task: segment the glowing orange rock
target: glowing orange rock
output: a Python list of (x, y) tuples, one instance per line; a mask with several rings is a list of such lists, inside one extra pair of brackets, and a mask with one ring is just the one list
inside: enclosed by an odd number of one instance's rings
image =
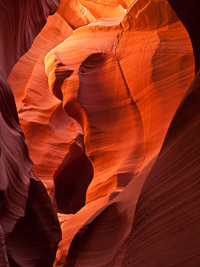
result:
[[(63, 102), (63, 106), (66, 112), (81, 124), (84, 132), (86, 153), (94, 166), (94, 177), (87, 191), (87, 204), (82, 210), (61, 225), (63, 232), (64, 239), (60, 244), (60, 250), (63, 251), (67, 249), (75, 233), (69, 225), (77, 220), (75, 231), (86, 221), (81, 214), (94, 214), (83, 226), (77, 234), (71, 245), (66, 265), (83, 264), (89, 266), (97, 266), (100, 260), (102, 266), (108, 266), (114, 261), (117, 265), (121, 254), (125, 253), (125, 246), (127, 238), (130, 233), (134, 215), (134, 211), (141, 188), (159, 152), (171, 120), (182, 98), (194, 76), (194, 70), (192, 49), (188, 34), (170, 7), (167, 1), (136, 1), (129, 9), (124, 18), (104, 19), (99, 20), (77, 30), (67, 39), (47, 55), (45, 60), (50, 89)], [(58, 250), (56, 266), (63, 266), (63, 255)], [(109, 203), (98, 211), (102, 204)], [(62, 81), (58, 86), (58, 76)], [(113, 228), (113, 221), (117, 221), (115, 226)], [(108, 248), (104, 247), (107, 241)]]
[[(21, 125), (26, 137), (26, 142), (28, 146), (29, 152), (34, 163), (34, 170), (37, 175), (45, 184), (48, 190), (51, 191), (53, 181), (52, 176), (62, 161), (69, 147), (76, 135), (76, 130), (72, 119), (69, 118), (63, 111), (59, 100), (54, 97), (50, 92), (48, 88), (48, 81), (45, 73), (44, 60), (45, 54), (66, 38), (72, 33), (72, 30), (62, 17), (57, 12), (56, 14), (48, 18), (47, 23), (44, 28), (35, 40), (31, 48), (20, 60), (15, 66), (8, 79), (14, 93), (20, 121)], [(24, 68), (26, 68), (26, 75), (24, 75)]]
[[(198, 250), (200, 242), (199, 237), (199, 183), (197, 178), (199, 171), (199, 87), (199, 73), (188, 90), (194, 76), (193, 46), (195, 56), (196, 74), (199, 68), (199, 42), (197, 26), (199, 21), (197, 9), (193, 13), (192, 6), (196, 4), (196, 0), (181, 4), (177, 1), (169, 0), (181, 20), (180, 21), (166, 0), (79, 0), (66, 1), (62, 0), (56, 14), (49, 19), (28, 53), (22, 57), (10, 75), (9, 80), (14, 92), (20, 120), (36, 173), (45, 184), (56, 206), (62, 230), (62, 241), (59, 243), (54, 267), (63, 266), (145, 266), (198, 265), (200, 261)], [(16, 244), (21, 235), (27, 243), (26, 236), (39, 232), (45, 225), (40, 223), (32, 232), (29, 227), (37, 216), (36, 208), (39, 204), (39, 199), (48, 198), (43, 188), (38, 193), (33, 181), (27, 206), (32, 216), (17, 227), (9, 241), (13, 258), (20, 260)], [(0, 224), (0, 259), (7, 265), (4, 234)], [(38, 254), (40, 249), (29, 244), (31, 250)], [(192, 45), (188, 34), (181, 22), (183, 22), (191, 37)], [(30, 201), (35, 196), (34, 206)], [(27, 261), (23, 258), (21, 264)]]

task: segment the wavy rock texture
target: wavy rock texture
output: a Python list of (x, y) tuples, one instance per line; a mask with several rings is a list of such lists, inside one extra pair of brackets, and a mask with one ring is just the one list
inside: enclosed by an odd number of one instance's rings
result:
[[(54, 16), (49, 17), (45, 26), (34, 42), (31, 48), (20, 60), (13, 69), (8, 79), (14, 93), (20, 121), (21, 125), (26, 137), (26, 142), (28, 146), (31, 157), (34, 163), (34, 171), (44, 182), (48, 190), (51, 190), (53, 181), (52, 178), (53, 174), (60, 164), (74, 137), (76, 137), (76, 129), (72, 119), (65, 115), (65, 114), (60, 106), (60, 102), (51, 94), (48, 88), (48, 81), (44, 69), (44, 57), (48, 51), (61, 42), (71, 34), (72, 30), (59, 14), (57, 12)], [(26, 66), (26, 75), (24, 75), (24, 66)], [(65, 132), (68, 132), (68, 137), (65, 136)]]
[(199, 174), (200, 170), (199, 162), (200, 156), (200, 140), (199, 136), (200, 122), (200, 113), (199, 104), (200, 96), (199, 89), (200, 83), (199, 72), (195, 79), (188, 90), (172, 121), (160, 153), (154, 165), (143, 186), (137, 205), (134, 222), (132, 228), (130, 240), (128, 247), (122, 266), (198, 266), (200, 262), (199, 246), (200, 242), (199, 232), (200, 220), (199, 192), (200, 188)]
[[(138, 1), (131, 6), (123, 19), (101, 20), (75, 31), (73, 35), (48, 54), (45, 60), (50, 89), (54, 94), (62, 100), (65, 111), (82, 125), (85, 136), (85, 142), (86, 152), (94, 167), (94, 176), (86, 194), (87, 204), (82, 210), (62, 224), (63, 234), (63, 240), (60, 245), (61, 252), (68, 247), (69, 237), (73, 234), (71, 224), (77, 219), (78, 226), (75, 231), (86, 221), (87, 215), (93, 213), (103, 204), (109, 202), (103, 208), (90, 218), (77, 234), (71, 245), (67, 259), (66, 266), (103, 266), (120, 265), (128, 242), (126, 241), (130, 232), (134, 214), (133, 212), (142, 186), (159, 152), (171, 119), (193, 77), (193, 61), (192, 50), (188, 36), (182, 25), (173, 12), (166, 1)], [(57, 73), (63, 73), (63, 85), (57, 86)], [(58, 253), (58, 264), (62, 264), (62, 256)], [(66, 75), (64, 78), (64, 72), (60, 66), (65, 70)]]
[[(9, 82), (13, 90), (20, 120), (30, 154), (33, 160), (35, 173), (43, 182), (56, 206), (62, 231), (62, 239), (59, 243), (54, 266), (138, 266), (200, 266), (199, 244), (199, 171), (199, 73), (195, 76), (199, 69), (198, 8), (193, 11), (193, 7), (199, 4), (194, 0), (189, 3), (169, 0), (172, 8), (166, 0), (107, 0), (78, 0), (66, 1), (62, 0), (56, 14), (48, 18), (46, 25), (35, 40), (31, 48), (14, 67), (9, 77)], [(36, 248), (37, 240), (27, 241), (28, 234), (40, 237), (47, 249), (46, 236), (41, 230), (45, 227), (47, 221), (38, 219), (37, 208), (39, 198), (49, 203), (44, 209), (49, 219), (52, 215), (50, 203), (43, 187), (37, 188), (34, 176), (30, 183), (25, 219), (17, 225), (7, 242), (14, 260), (25, 267), (33, 251), (37, 254), (41, 252), (40, 247)], [(2, 248), (0, 256), (6, 263), (4, 228), (0, 232)], [(53, 263), (53, 254), (49, 255), (39, 258), (45, 267)], [(15, 247), (20, 235), (22, 240), (21, 246)], [(47, 231), (51, 232), (51, 224), (48, 223)], [(32, 227), (33, 220), (38, 222), (36, 226)], [(52, 251), (56, 251), (56, 246), (52, 246)], [(55, 231), (51, 238), (56, 239)], [(25, 250), (24, 244), (29, 244)], [(20, 252), (24, 251), (22, 258)]]
[(198, 266), (200, 262), (200, 256), (198, 248), (200, 244), (199, 231), (200, 219), (199, 215), (200, 209), (198, 195), (199, 197), (200, 183), (199, 179), (200, 167), (199, 163), (200, 155), (200, 141), (198, 132), (200, 128), (200, 111), (199, 106), (200, 94), (199, 90), (200, 84), (199, 61), (199, 46), (198, 29), (195, 24), (199, 19), (196, 10), (192, 11), (193, 7), (198, 6), (197, 1), (188, 2), (184, 1), (183, 6), (173, 1), (169, 1), (172, 5), (188, 30), (193, 44), (195, 59), (195, 67), (197, 74), (178, 108), (170, 126), (161, 150), (156, 162), (146, 180), (142, 189), (135, 214), (135, 219), (132, 227), (131, 236), (127, 251), (122, 266)]
[(7, 76), (15, 63), (30, 47), (35, 37), (44, 25), (48, 15), (56, 11), (58, 5), (58, 1), (44, 1), (36, 3), (35, 1), (8, 1), (0, 3), (0, 18), (1, 24), (0, 51), (1, 55), (0, 68), (0, 112), (1, 134), (0, 167), (1, 171), (0, 184), (0, 237), (1, 241), (0, 254), (0, 266), (45, 266), (52, 266), (55, 256), (57, 245), (60, 239), (60, 230), (56, 213), (43, 184), (35, 176), (32, 170), (32, 161), (30, 160), (23, 133), (20, 127), (14, 99), (11, 89), (7, 81)]

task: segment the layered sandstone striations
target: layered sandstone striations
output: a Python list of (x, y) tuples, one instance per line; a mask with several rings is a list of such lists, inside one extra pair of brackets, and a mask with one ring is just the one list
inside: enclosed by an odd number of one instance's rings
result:
[[(199, 151), (199, 68), (198, 7), (195, 0), (190, 3), (170, 0), (74, 0), (68, 1), (62, 0), (56, 13), (48, 19), (46, 25), (36, 38), (31, 48), (14, 67), (8, 79), (14, 94), (19, 118), (34, 167), (35, 172), (45, 185), (57, 210), (62, 230), (62, 239), (58, 247), (54, 266), (103, 266), (199, 266), (200, 262), (199, 247), (200, 243), (199, 234)], [(16, 159), (16, 166), (9, 162), (8, 169), (18, 175), (25, 189), (23, 189), (27, 213), (22, 223), (17, 224), (7, 240), (11, 265), (13, 260), (23, 266), (35, 266), (33, 260), (30, 265), (26, 264), (33, 254), (43, 255), (49, 244), (46, 240), (50, 237), (52, 252), (39, 259), (42, 267), (52, 264), (59, 232), (51, 203), (42, 184), (38, 187), (38, 179), (34, 178), (29, 186), (32, 165), (28, 158), (28, 153), (22, 137), (21, 144), (16, 141), (16, 153), (8, 153), (11, 160)], [(0, 226), (0, 239), (1, 245), (0, 258), (6, 265), (8, 250), (5, 243), (3, 219)], [(17, 116), (14, 103), (8, 107), (4, 104), (4, 121)], [(18, 123), (9, 140), (7, 131), (4, 135), (4, 148), (15, 145)], [(8, 60), (8, 68), (4, 57), (2, 64), (8, 74), (13, 64), (22, 54), (13, 50), (15, 57)], [(27, 240), (27, 236), (37, 236), (38, 232), (44, 242), (43, 246), (35, 246), (36, 240)], [(42, 222), (37, 224), (39, 211), (43, 213)], [(3, 193), (0, 201), (5, 206), (5, 201)], [(16, 247), (17, 242), (21, 239), (21, 245)], [(4, 79), (4, 88), (9, 85)], [(30, 45), (33, 39), (27, 37)], [(1, 49), (5, 49), (5, 39)], [(13, 35), (7, 38), (12, 42)], [(41, 29), (43, 23), (36, 25)], [(10, 196), (16, 196), (11, 191)], [(41, 201), (47, 204), (41, 206)], [(52, 226), (56, 231), (52, 233)]]
[(35, 175), (32, 169), (32, 161), (30, 160), (23, 133), (20, 127), (14, 98), (10, 87), (7, 81), (8, 75), (16, 61), (29, 49), (35, 37), (44, 25), (48, 15), (54, 13), (58, 5), (58, 1), (47, 1), (37, 2), (29, 0), (30, 1), (6, 1), (0, 3), (0, 29), (1, 34), (0, 39), (0, 51), (1, 55), (0, 64), (0, 112), (1, 136), (0, 159), (0, 236), (1, 243), (0, 250), (0, 266), (45, 266), (52, 266), (55, 256), (56, 249), (61, 236), (57, 216), (54, 208), (44, 186)]

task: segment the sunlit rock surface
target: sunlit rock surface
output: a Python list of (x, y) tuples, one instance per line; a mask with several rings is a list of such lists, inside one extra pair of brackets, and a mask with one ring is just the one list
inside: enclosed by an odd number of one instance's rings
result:
[[(62, 239), (58, 246), (54, 267), (63, 266), (114, 266), (200, 266), (199, 209), (199, 155), (200, 151), (199, 128), (199, 41), (197, 25), (199, 22), (197, 1), (179, 3), (172, 0), (120, 0), (62, 0), (56, 13), (48, 18), (46, 24), (33, 43), (32, 47), (17, 63), (10, 74), (8, 80), (14, 95), (20, 123), (24, 133), (29, 152), (34, 164), (32, 169), (44, 184), (57, 211), (62, 231)], [(34, 181), (31, 188), (29, 178), (21, 178), (26, 193), (30, 186), (28, 201), (24, 201), (30, 216), (14, 228), (13, 233), (7, 242), (12, 249), (12, 256), (20, 266), (36, 266), (27, 263), (28, 257), (34, 252), (38, 255), (42, 250), (26, 237), (46, 229), (47, 233), (51, 232), (50, 214), (51, 203), (43, 186), (39, 191)], [(2, 220), (0, 230), (1, 251), (0, 256), (6, 265), (8, 261)], [(32, 225), (38, 214), (39, 199), (49, 201), (48, 207), (42, 206), (44, 219), (41, 224)], [(27, 164), (23, 163), (25, 150), (20, 157), (10, 152), (10, 158), (17, 158), (18, 168), (9, 168), (19, 175)], [(53, 259), (53, 253), (47, 258), (42, 258), (44, 266), (51, 266)], [(13, 67), (12, 60), (8, 60), (5, 73)], [(20, 238), (27, 247), (14, 246)], [(11, 136), (5, 147), (15, 142), (15, 138)], [(23, 54), (14, 53), (15, 61)], [(56, 241), (56, 233), (51, 233), (51, 239)], [(14, 108), (6, 114), (17, 114)], [(25, 145), (23, 141), (18, 147), (22, 149)], [(7, 188), (1, 179), (3, 191)], [(3, 193), (0, 202), (5, 203)], [(6, 65), (6, 60), (2, 60), (2, 66)], [(2, 47), (5, 50), (6, 37)], [(56, 251), (55, 245), (52, 250)]]

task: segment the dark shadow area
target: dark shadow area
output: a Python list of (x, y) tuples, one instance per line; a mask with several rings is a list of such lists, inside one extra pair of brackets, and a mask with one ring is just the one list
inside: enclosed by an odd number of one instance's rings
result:
[(68, 153), (57, 171), (54, 176), (55, 190), (55, 197), (58, 210), (63, 213), (68, 214), (76, 213), (80, 209), (85, 205), (86, 193), (88, 187), (93, 177), (94, 173), (93, 167), (90, 161), (83, 151), (82, 148), (75, 143), (73, 143)]
[(184, 25), (187, 30), (189, 34), (191, 39), (194, 52), (195, 62), (195, 72), (197, 73), (200, 68), (200, 26), (199, 28), (200, 23), (199, 8), (200, 5), (199, 0), (189, 0), (191, 1), (185, 0), (179, 1), (171, 0), (167, 0), (175, 11), (177, 15)]
[(31, 266), (44, 267), (52, 267), (54, 261), (58, 243), (61, 238), (61, 233), (59, 224), (55, 209), (54, 209), (49, 197), (44, 186), (40, 181), (36, 181), (35, 179), (31, 179), (27, 204), (25, 212), (25, 217), (19, 220), (11, 234), (10, 234), (6, 240), (7, 246), (7, 252), (10, 266), (15, 267), (22, 266), (26, 266), (33, 267)]

